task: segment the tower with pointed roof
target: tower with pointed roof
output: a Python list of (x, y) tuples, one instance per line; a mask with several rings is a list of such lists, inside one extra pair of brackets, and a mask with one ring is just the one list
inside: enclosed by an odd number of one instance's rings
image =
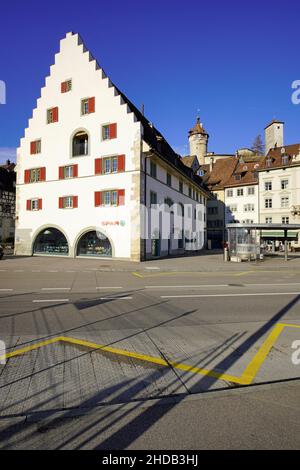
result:
[(205, 162), (205, 156), (207, 153), (207, 148), (209, 135), (208, 134), (203, 127), (202, 123), (200, 121), (200, 117), (198, 117), (195, 125), (189, 132), (189, 137), (190, 155), (194, 156), (194, 155), (198, 158), (199, 165), (203, 165)]

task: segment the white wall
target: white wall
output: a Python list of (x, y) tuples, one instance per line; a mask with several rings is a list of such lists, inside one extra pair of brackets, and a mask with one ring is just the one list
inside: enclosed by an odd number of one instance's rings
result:
[[(291, 212), (293, 205), (300, 205), (300, 167), (287, 167), (284, 169), (276, 169), (267, 171), (259, 172), (260, 209), (260, 222), (264, 223), (267, 217), (272, 217), (272, 223), (282, 223), (282, 217), (289, 217), (289, 223), (300, 223), (300, 216), (293, 216)], [(281, 208), (281, 197), (289, 197), (289, 204), (287, 208)], [(272, 208), (265, 208), (265, 199), (270, 198), (272, 199)], [(288, 188), (284, 189), (281, 188), (281, 180), (288, 180)], [(268, 191), (265, 190), (265, 182), (272, 182), (272, 189)]]
[[(246, 223), (247, 220), (253, 221), (253, 223), (258, 223), (259, 219), (259, 196), (258, 185), (250, 185), (246, 186), (243, 186), (228, 188), (225, 189), (225, 224), (232, 223), (233, 221), (237, 221), (241, 223)], [(245, 211), (245, 207), (248, 203), (254, 206), (254, 211)], [(237, 196), (238, 189), (243, 189), (243, 196)], [(254, 195), (248, 194), (249, 188), (254, 188)], [(233, 190), (233, 196), (228, 198), (228, 191)], [(230, 210), (234, 205), (235, 211)]]
[[(94, 207), (94, 191), (109, 189), (125, 189), (126, 209), (140, 201), (131, 200), (132, 185), (132, 175), (140, 169), (135, 156), (135, 144), (141, 140), (141, 124), (134, 121), (134, 115), (128, 112), (127, 105), (122, 104), (120, 96), (115, 96), (115, 88), (109, 86), (109, 79), (105, 78), (101, 69), (96, 71), (96, 62), (89, 60), (89, 52), (83, 52), (83, 45), (78, 45), (78, 36), (70, 34), (62, 41), (60, 53), (55, 55), (55, 64), (50, 68), (51, 74), (46, 79), (46, 85), (42, 90), (28, 127), (18, 150), (17, 169), (17, 215), (16, 252), (30, 254), (30, 242), (41, 227), (53, 225), (61, 229), (67, 234), (70, 244), (74, 247), (78, 234), (86, 228), (97, 226), (101, 227), (102, 222), (108, 220), (125, 220), (125, 227), (107, 227), (103, 230), (111, 240), (115, 248), (115, 256), (130, 258), (131, 227), (130, 220), (131, 209), (124, 211), (124, 207), (114, 208)], [(94, 176), (94, 161), (96, 157), (126, 154), (126, 173), (111, 175)], [(79, 129), (86, 129), (90, 135), (89, 156), (71, 157), (71, 136)], [(24, 184), (24, 170), (37, 167), (46, 167), (46, 182)], [(58, 169), (61, 165), (78, 164), (78, 178), (70, 180), (58, 180)], [(58, 209), (58, 198), (65, 195), (78, 195), (78, 208), (65, 210)], [(102, 141), (101, 124), (117, 122), (117, 138), (109, 141)], [(80, 110), (81, 98), (95, 97), (95, 113), (82, 116)], [(26, 200), (34, 197), (43, 198), (43, 210), (32, 212), (26, 210)], [(59, 122), (46, 125), (46, 109), (59, 106)], [(37, 139), (42, 139), (42, 153), (38, 155), (30, 155), (30, 142)], [(61, 94), (60, 83), (68, 79), (72, 79), (72, 91)]]

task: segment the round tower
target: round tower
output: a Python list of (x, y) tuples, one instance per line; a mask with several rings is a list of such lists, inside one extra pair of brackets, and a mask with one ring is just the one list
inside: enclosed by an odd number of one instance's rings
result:
[(189, 138), (190, 154), (191, 156), (196, 155), (200, 166), (205, 164), (205, 157), (207, 153), (207, 148), (209, 135), (208, 134), (203, 127), (199, 117), (197, 117), (197, 121), (195, 125), (189, 132)]

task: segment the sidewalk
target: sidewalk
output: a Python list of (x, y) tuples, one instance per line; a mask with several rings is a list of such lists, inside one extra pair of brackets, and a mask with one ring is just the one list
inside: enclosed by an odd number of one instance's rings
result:
[(219, 251), (205, 251), (201, 254), (196, 256), (179, 257), (160, 259), (143, 262), (135, 262), (111, 259), (97, 258), (93, 259), (89, 258), (63, 258), (47, 256), (48, 257), (22, 257), (6, 256), (0, 262), (0, 270), (11, 269), (32, 269), (39, 267), (43, 264), (49, 269), (56, 269), (63, 270), (74, 269), (78, 270), (93, 269), (101, 271), (133, 272), (157, 270), (163, 271), (182, 272), (230, 272), (256, 270), (270, 269), (274, 268), (294, 270), (300, 268), (300, 253), (290, 254), (288, 263), (284, 261), (283, 257), (277, 254), (273, 256), (267, 257), (262, 261), (243, 262), (239, 263), (229, 262), (224, 262), (223, 253)]
[(150, 450), (183, 449), (300, 449), (300, 411), (299, 406), (300, 380), (295, 382), (258, 386), (236, 390), (214, 392), (182, 398), (142, 401), (124, 405), (111, 405), (93, 408), (85, 411), (76, 409), (50, 414), (34, 413), (28, 416), (0, 420), (0, 449), (145, 449)]

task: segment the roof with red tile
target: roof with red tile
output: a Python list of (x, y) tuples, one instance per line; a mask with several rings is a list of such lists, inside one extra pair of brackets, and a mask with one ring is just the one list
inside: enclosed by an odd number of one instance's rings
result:
[(265, 157), (262, 157), (253, 162), (249, 162), (239, 161), (233, 173), (226, 183), (224, 187), (232, 187), (250, 185), (258, 184), (258, 179), (257, 172), (261, 167)]
[(203, 180), (209, 189), (213, 191), (218, 190), (222, 190), (227, 182), (230, 178), (234, 171), (239, 161), (239, 160), (235, 158), (230, 157), (228, 158), (220, 159), (215, 161), (212, 166), (212, 170), (210, 171), (211, 165), (203, 165), (200, 167), (204, 172)]
[[(278, 168), (282, 168), (288, 166), (299, 166), (300, 164), (300, 143), (296, 144), (288, 145), (282, 147), (278, 147), (270, 149), (267, 156), (264, 159), (260, 170), (264, 170), (266, 169), (270, 170)], [(299, 158), (296, 159), (297, 155)]]

